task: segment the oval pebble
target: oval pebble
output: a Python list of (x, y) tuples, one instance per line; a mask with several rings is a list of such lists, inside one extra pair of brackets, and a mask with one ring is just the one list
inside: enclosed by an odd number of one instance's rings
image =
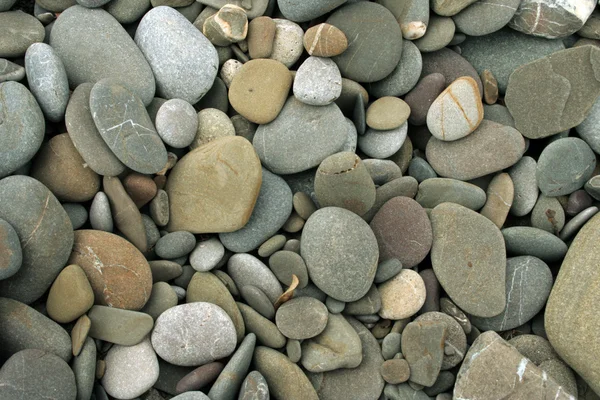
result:
[(272, 20), (275, 24), (275, 36), (273, 42), (272, 50), (269, 58), (280, 62), (289, 68), (297, 62), (303, 51), (303, 40), (304, 32), (299, 25), (291, 21), (283, 19), (276, 18)]
[(336, 56), (344, 52), (348, 46), (348, 42), (344, 33), (339, 29), (332, 25), (326, 23), (322, 23), (311, 27), (305, 32), (303, 40), (305, 49), (309, 55), (317, 57), (331, 57)]
[(187, 255), (196, 247), (196, 240), (194, 235), (186, 231), (178, 231), (176, 232), (172, 232), (160, 238), (157, 242), (154, 249), (158, 256), (167, 259), (173, 259)]
[(11, 58), (20, 57), (26, 54), (26, 50), (35, 43), (44, 41), (45, 37), (45, 31), (43, 26), (40, 21), (29, 14), (22, 11), (7, 11), (0, 14), (0, 51), (0, 57), (4, 57)]
[(112, 214), (108, 198), (104, 192), (99, 192), (95, 195), (90, 208), (89, 217), (91, 225), (93, 229), (98, 230), (109, 232), (112, 232), (113, 228), (113, 223)]
[(390, 157), (396, 153), (402, 146), (407, 137), (408, 125), (406, 122), (394, 129), (380, 131), (371, 128), (367, 129), (366, 134), (358, 136), (358, 146), (367, 156), (375, 158), (385, 158)]
[(484, 206), (486, 199), (486, 193), (480, 188), (472, 184), (454, 179), (444, 178), (431, 178), (422, 182), (419, 186), (418, 192), (415, 199), (423, 208), (433, 208), (442, 203), (449, 202), (458, 204), (473, 210), (477, 210)]
[(402, 96), (406, 94), (415, 87), (421, 75), (422, 65), (422, 58), (419, 50), (412, 41), (406, 40), (402, 43), (403, 48), (400, 60), (394, 70), (382, 80), (368, 84), (369, 92), (373, 95), (378, 97), (391, 96)]
[(190, 263), (195, 270), (201, 272), (209, 271), (216, 267), (217, 265), (225, 255), (225, 249), (221, 242), (216, 238), (211, 238), (204, 241), (200, 241), (193, 250), (190, 255)]
[(506, 248), (508, 253), (515, 256), (522, 255), (528, 255), (536, 257), (548, 263), (560, 261), (565, 255), (568, 249), (567, 245), (558, 237), (544, 230), (536, 228), (523, 226), (504, 228), (502, 231), (506, 244)]
[(309, 297), (299, 297), (288, 301), (281, 305), (277, 311), (275, 317), (276, 324), (279, 330), (287, 337), (291, 339), (302, 340), (311, 338), (317, 336), (325, 329), (328, 319), (328, 309), (323, 303), (316, 299)]
[(329, 104), (336, 100), (341, 95), (342, 85), (342, 78), (338, 67), (331, 59), (311, 56), (304, 61), (296, 73), (293, 84), (293, 92), (295, 97), (302, 102), (310, 105), (321, 106)]
[(0, 280), (8, 278), (16, 273), (22, 265), (23, 257), (20, 241), (16, 231), (14, 229), (8, 222), (0, 218)]
[(298, 286), (299, 289), (305, 288), (309, 281), (309, 278), (305, 262), (299, 254), (295, 252), (286, 250), (278, 251), (269, 257), (269, 266), (271, 270), (283, 285), (290, 286), (292, 283), (292, 275), (296, 275), (299, 281)]
[(382, 318), (396, 320), (410, 317), (416, 314), (423, 305), (425, 301), (426, 290), (423, 280), (419, 274), (412, 270), (407, 269), (403, 269), (393, 278), (379, 285), (378, 289), (381, 297), (381, 307), (379, 314)]
[(250, 254), (244, 253), (238, 253), (229, 258), (227, 265), (228, 267), (228, 272), (238, 287), (246, 285), (253, 285), (262, 290), (274, 304), (283, 292), (279, 282), (275, 276), (268, 267), (257, 258)]
[(191, 104), (181, 99), (172, 99), (166, 101), (159, 109), (155, 119), (156, 130), (164, 142), (170, 146), (177, 148), (183, 148), (190, 145), (194, 140), (198, 126), (198, 119), (196, 111)]

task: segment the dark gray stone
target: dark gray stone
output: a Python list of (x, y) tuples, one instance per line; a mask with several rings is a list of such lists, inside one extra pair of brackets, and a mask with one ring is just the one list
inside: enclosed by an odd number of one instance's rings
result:
[(480, 0), (461, 11), (453, 17), (457, 30), (469, 36), (481, 36), (490, 34), (499, 30), (508, 24), (516, 12), (521, 0)]
[(403, 48), (400, 60), (395, 68), (388, 76), (381, 80), (367, 85), (369, 93), (376, 97), (393, 96), (402, 96), (409, 92), (417, 83), (420, 77), (423, 65), (421, 53), (412, 41), (407, 40), (402, 43)]
[(518, 227), (503, 228), (502, 232), (505, 241), (508, 254), (516, 256), (521, 255), (528, 255), (536, 257), (548, 263), (560, 261), (565, 255), (568, 249), (566, 244), (556, 236), (546, 231), (531, 227)]
[(167, 259), (172, 259), (188, 255), (193, 250), (196, 245), (196, 239), (192, 233), (185, 231), (179, 231), (175, 232), (172, 232), (160, 238), (156, 243), (154, 250), (159, 257)]

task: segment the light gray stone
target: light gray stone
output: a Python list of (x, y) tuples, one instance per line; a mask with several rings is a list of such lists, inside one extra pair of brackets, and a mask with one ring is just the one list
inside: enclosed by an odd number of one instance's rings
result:
[(320, 106), (329, 104), (336, 100), (341, 95), (342, 85), (342, 78), (338, 67), (331, 59), (311, 56), (303, 62), (296, 73), (293, 84), (293, 92), (295, 97), (299, 100), (310, 105)]

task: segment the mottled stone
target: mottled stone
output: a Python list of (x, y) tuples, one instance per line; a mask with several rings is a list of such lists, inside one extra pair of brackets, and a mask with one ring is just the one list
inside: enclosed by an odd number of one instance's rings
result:
[(273, 43), (276, 31), (276, 26), (274, 20), (267, 16), (261, 16), (250, 21), (246, 38), (248, 46), (248, 54), (251, 59), (267, 58), (270, 56), (273, 49)]
[(521, 0), (478, 0), (452, 17), (458, 30), (469, 36), (481, 36), (496, 32), (508, 24), (516, 12)]
[(267, 383), (265, 379), (260, 372), (256, 371), (252, 371), (247, 375), (242, 384), (239, 395), (238, 400), (269, 400), (269, 388)]
[(433, 386), (440, 371), (444, 354), (444, 345), (446, 334), (446, 325), (442, 322), (424, 321), (409, 323), (402, 332), (401, 346), (403, 355), (408, 363), (410, 370), (410, 381), (425, 386)]
[(43, 24), (31, 15), (22, 11), (8, 11), (0, 13), (0, 57), (6, 57), (11, 58), (23, 56), (32, 44), (43, 41), (45, 37), (45, 32)]
[(477, 82), (481, 96), (483, 93), (483, 87), (477, 70), (471, 64), (470, 60), (454, 51), (448, 48), (444, 48), (435, 52), (427, 53), (422, 53), (423, 65), (421, 76), (426, 76), (434, 73), (438, 73), (444, 76), (445, 82), (444, 88), (448, 86), (457, 79), (464, 76), (469, 76)]
[(283, 63), (287, 68), (291, 68), (299, 59), (304, 49), (303, 42), (304, 31), (299, 25), (289, 20), (277, 18), (273, 20), (276, 29), (273, 44), (272, 51), (269, 58)]
[(303, 40), (304, 47), (309, 55), (317, 57), (333, 57), (341, 54), (348, 48), (348, 41), (345, 34), (341, 30), (334, 26), (326, 23), (322, 23), (311, 27), (305, 32)]
[(551, 233), (557, 234), (562, 230), (565, 223), (565, 212), (559, 201), (554, 197), (548, 197), (543, 195), (538, 198), (536, 205), (532, 211), (531, 220), (531, 224), (533, 227), (545, 230)]

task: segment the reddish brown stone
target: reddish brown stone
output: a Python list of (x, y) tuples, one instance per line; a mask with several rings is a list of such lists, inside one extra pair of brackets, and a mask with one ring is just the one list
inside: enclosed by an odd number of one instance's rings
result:
[(146, 175), (135, 172), (133, 172), (123, 179), (123, 186), (137, 207), (140, 208), (149, 202), (157, 194), (157, 186), (153, 179)]
[(220, 362), (211, 362), (195, 369), (180, 380), (177, 384), (175, 389), (177, 394), (183, 393), (189, 391), (198, 391), (205, 387), (210, 383), (216, 380), (216, 379), (224, 368), (224, 364)]

